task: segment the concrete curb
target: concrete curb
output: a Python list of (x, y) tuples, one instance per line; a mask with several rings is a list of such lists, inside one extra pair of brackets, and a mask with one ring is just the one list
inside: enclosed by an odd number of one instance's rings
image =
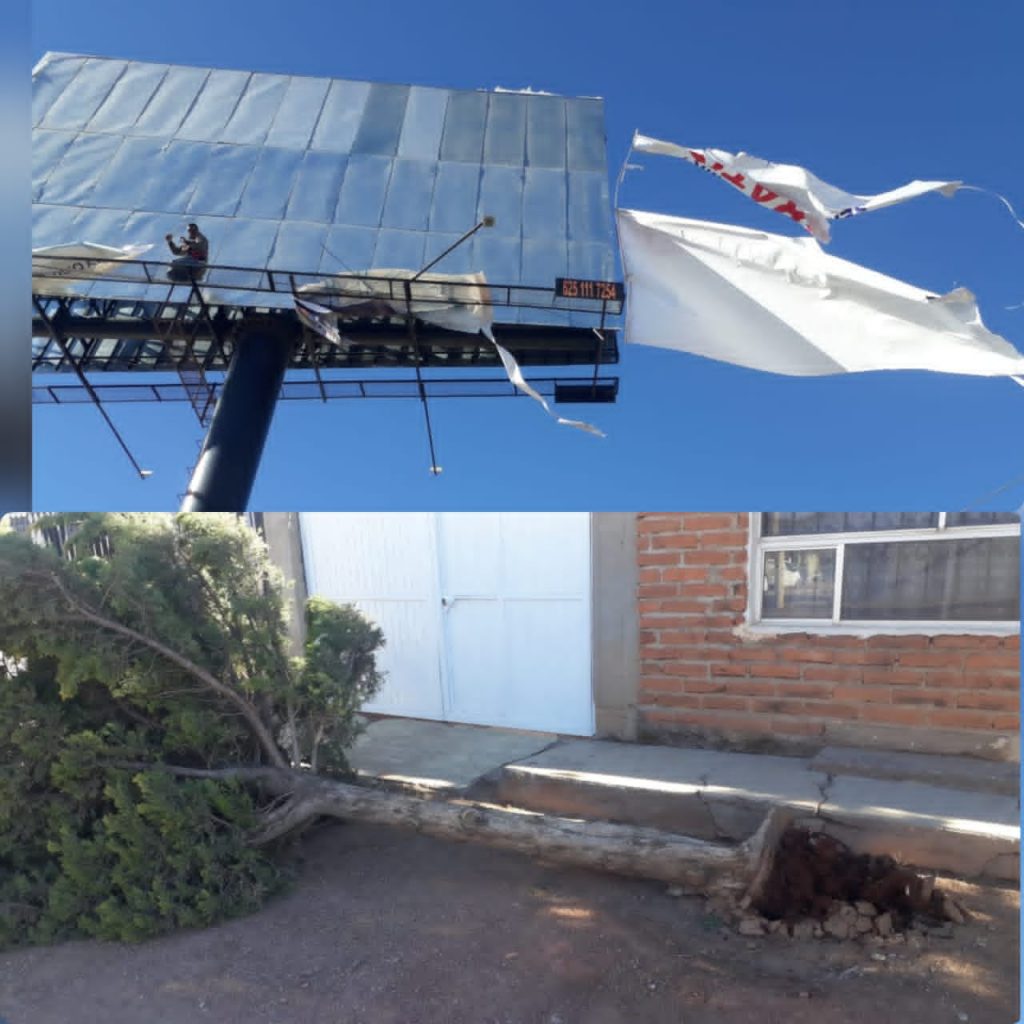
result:
[(709, 840), (742, 841), (751, 835), (774, 805), (796, 810), (800, 822), (834, 836), (859, 853), (887, 854), (917, 868), (1003, 882), (1018, 881), (1020, 817), (1016, 797), (998, 793), (982, 793), (920, 783), (829, 774), (811, 769), (809, 760), (592, 741), (564, 741), (539, 754), (504, 766), (498, 784), (499, 800), (526, 809), (573, 817), (602, 819), (678, 832)]
[(755, 833), (773, 807), (789, 808), (806, 826), (823, 830), (859, 853), (886, 854), (921, 869), (1002, 882), (1019, 881), (1020, 813), (1014, 766), (996, 766), (964, 759), (829, 747), (813, 758), (774, 756), (596, 740), (562, 739), (550, 734), (393, 718), (373, 721), (351, 752), (350, 761), (365, 781), (427, 797), (465, 796), (568, 817), (644, 826), (711, 841), (742, 842)]

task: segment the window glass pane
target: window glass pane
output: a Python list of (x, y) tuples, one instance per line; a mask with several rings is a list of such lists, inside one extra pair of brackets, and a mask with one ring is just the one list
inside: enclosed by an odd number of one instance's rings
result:
[(767, 512), (762, 514), (762, 536), (786, 536), (809, 534), (932, 528), (938, 525), (938, 512), (928, 512), (832, 513), (828, 512)]
[(959, 512), (957, 513), (948, 513), (946, 519), (946, 526), (951, 527), (1009, 524), (1018, 524), (1020, 518), (1017, 512)]
[(763, 582), (762, 619), (788, 618), (793, 619), (832, 619), (835, 566), (835, 548), (797, 551), (771, 551), (765, 553)]
[(846, 545), (841, 616), (844, 620), (956, 620), (1011, 621), (1019, 619), (1020, 562), (1018, 537), (996, 537), (949, 540)]

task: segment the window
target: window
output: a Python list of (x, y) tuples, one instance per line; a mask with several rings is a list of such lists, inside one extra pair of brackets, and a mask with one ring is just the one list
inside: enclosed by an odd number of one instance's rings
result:
[(1020, 517), (1014, 513), (762, 513), (753, 551), (751, 621), (774, 626), (881, 623), (909, 625), (1020, 624)]

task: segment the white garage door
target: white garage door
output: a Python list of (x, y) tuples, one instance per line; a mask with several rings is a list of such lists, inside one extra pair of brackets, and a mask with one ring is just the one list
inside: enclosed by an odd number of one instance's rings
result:
[(389, 677), (377, 698), (366, 706), (366, 711), (450, 721), (589, 735), (593, 732), (590, 644), (590, 550), (588, 513), (309, 513), (300, 516), (309, 593), (355, 604), (384, 630), (386, 644), (379, 661)]

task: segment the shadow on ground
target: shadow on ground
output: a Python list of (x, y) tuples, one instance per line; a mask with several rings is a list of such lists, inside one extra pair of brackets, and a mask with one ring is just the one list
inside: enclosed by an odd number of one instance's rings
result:
[(344, 1022), (348, 1024), (630, 1024), (640, 1021), (670, 1024), (835, 1024), (839, 1022), (1007, 1024), (1018, 1017), (1018, 894), (1014, 890), (943, 882), (976, 916), (947, 939), (881, 948), (830, 940), (799, 940), (773, 935), (751, 940), (725, 929), (700, 898), (672, 898), (661, 885), (553, 867), (477, 845), (447, 843), (382, 827), (334, 824), (310, 836), (296, 888), (252, 917), (135, 946), (82, 942), (0, 955), (0, 1016), (10, 1024), (66, 1024), (71, 1021), (137, 1024)]

